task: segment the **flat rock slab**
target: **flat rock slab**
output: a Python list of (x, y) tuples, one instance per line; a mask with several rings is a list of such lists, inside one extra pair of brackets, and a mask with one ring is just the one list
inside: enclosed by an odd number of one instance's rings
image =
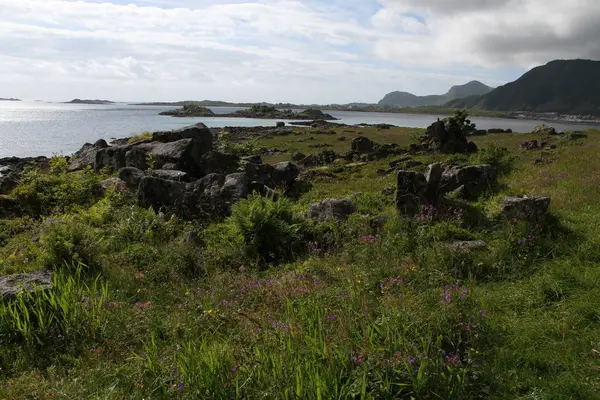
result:
[(50, 290), (53, 286), (53, 274), (49, 271), (41, 271), (37, 272), (18, 274), (0, 277), (0, 293), (3, 299), (12, 299), (18, 294), (26, 291), (31, 293), (37, 290)]
[(484, 249), (488, 246), (484, 241), (480, 240), (476, 240), (474, 241), (458, 241), (451, 243), (446, 246), (450, 251), (456, 252), (460, 251), (467, 252)]

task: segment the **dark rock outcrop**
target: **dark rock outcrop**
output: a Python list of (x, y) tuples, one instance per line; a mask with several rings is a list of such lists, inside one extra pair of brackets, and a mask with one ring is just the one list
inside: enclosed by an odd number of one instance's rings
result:
[(428, 190), (427, 180), (424, 174), (418, 172), (402, 170), (398, 172), (397, 179), (396, 205), (400, 213), (407, 216), (413, 216), (417, 214), (421, 205), (429, 203), (426, 194)]
[(101, 139), (92, 144), (86, 143), (78, 152), (74, 153), (70, 160), (69, 171), (75, 171), (84, 169), (88, 167), (93, 167), (95, 162), (97, 152), (100, 150), (108, 147), (107, 141)]
[(23, 174), (24, 170), (28, 167), (44, 169), (48, 168), (49, 164), (49, 159), (45, 157), (27, 158), (8, 157), (0, 159), (0, 194), (7, 194), (16, 187)]
[(476, 151), (476, 146), (470, 145), (465, 134), (461, 128), (452, 126), (448, 118), (443, 120), (439, 120), (431, 125), (427, 128), (427, 134), (424, 140), (428, 141), (430, 150), (436, 153), (448, 154), (461, 153), (467, 153)]
[(15, 298), (16, 296), (24, 291), (32, 293), (38, 290), (51, 290), (53, 287), (53, 274), (49, 271), (41, 271), (39, 272), (26, 273), (0, 277), (0, 295), (3, 299), (7, 300)]
[(237, 155), (218, 152), (216, 151), (210, 151), (202, 156), (200, 163), (200, 168), (204, 174), (218, 173), (221, 174), (229, 174), (237, 171), (240, 165), (240, 159)]
[(363, 153), (372, 153), (375, 147), (375, 143), (367, 137), (361, 136), (352, 140), (351, 149), (356, 152)]
[(283, 186), (289, 186), (295, 181), (298, 176), (300, 172), (299, 168), (294, 164), (290, 162), (282, 162), (275, 165), (272, 175), (271, 183), (276, 187)]
[(308, 213), (308, 218), (315, 219), (319, 222), (323, 222), (331, 219), (339, 221), (345, 220), (350, 215), (356, 212), (356, 207), (352, 201), (348, 199), (339, 199), (329, 198), (320, 202), (311, 204)]

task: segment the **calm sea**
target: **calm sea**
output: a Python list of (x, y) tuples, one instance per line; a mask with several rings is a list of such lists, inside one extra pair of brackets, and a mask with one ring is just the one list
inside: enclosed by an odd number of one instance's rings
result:
[[(124, 104), (106, 105), (82, 105), (34, 102), (0, 102), (0, 158), (11, 156), (23, 157), (58, 154), (67, 155), (79, 150), (84, 143), (93, 142), (101, 138), (108, 140), (131, 136), (146, 131), (169, 130), (201, 122), (210, 127), (239, 126), (273, 126), (276, 121), (268, 120), (217, 117), (205, 118), (176, 118), (157, 115), (161, 111), (175, 107), (133, 106)], [(343, 123), (349, 124), (370, 123), (386, 123), (399, 126), (425, 128), (441, 115), (433, 115), (372, 113), (329, 111), (334, 116), (340, 118)], [(472, 119), (480, 129), (496, 128), (511, 129), (516, 132), (528, 132), (541, 122), (533, 120), (519, 120), (477, 117)], [(600, 124), (596, 125), (579, 125), (552, 123), (559, 130), (584, 129), (590, 127), (600, 128)], [(223, 114), (232, 112), (240, 108), (212, 107), (214, 113)]]

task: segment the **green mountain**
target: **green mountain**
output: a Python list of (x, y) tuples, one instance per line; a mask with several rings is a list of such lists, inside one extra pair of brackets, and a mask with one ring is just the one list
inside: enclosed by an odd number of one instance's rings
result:
[(600, 115), (600, 61), (578, 60), (557, 60), (531, 70), (515, 81), (499, 87), (489, 93), (482, 96), (474, 96), (448, 102), (444, 106), (459, 108), (474, 108), (503, 111), (554, 112), (565, 114), (581, 114)]
[(464, 85), (453, 86), (446, 94), (442, 95), (417, 96), (410, 93), (397, 91), (388, 94), (377, 104), (381, 106), (398, 107), (417, 107), (442, 105), (454, 99), (459, 99), (474, 95), (482, 95), (488, 93), (494, 89), (489, 87), (478, 81), (472, 81)]

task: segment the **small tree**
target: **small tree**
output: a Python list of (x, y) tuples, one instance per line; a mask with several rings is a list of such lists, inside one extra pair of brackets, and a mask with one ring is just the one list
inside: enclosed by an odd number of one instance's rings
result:
[(475, 123), (472, 123), (470, 119), (468, 119), (468, 114), (466, 110), (456, 110), (453, 116), (446, 118), (449, 125), (450, 130), (460, 130), (464, 135), (468, 135), (476, 129)]

